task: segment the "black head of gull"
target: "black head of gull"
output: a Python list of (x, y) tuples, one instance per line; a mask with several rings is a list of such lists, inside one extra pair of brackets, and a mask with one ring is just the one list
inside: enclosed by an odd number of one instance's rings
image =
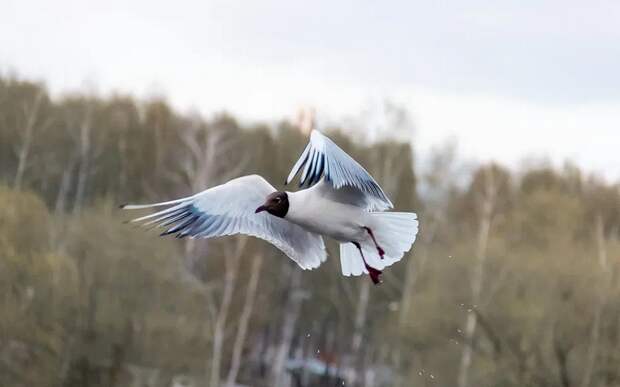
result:
[(279, 192), (274, 192), (268, 195), (266, 199), (264, 204), (258, 207), (255, 211), (255, 213), (259, 213), (263, 211), (267, 211), (268, 213), (277, 217), (284, 218), (288, 212), (289, 206), (288, 196), (286, 192), (277, 191)]

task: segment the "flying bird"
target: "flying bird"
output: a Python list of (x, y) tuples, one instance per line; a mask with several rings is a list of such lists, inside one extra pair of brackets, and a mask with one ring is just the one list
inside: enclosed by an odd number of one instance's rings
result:
[(301, 172), (299, 191), (278, 191), (261, 176), (251, 175), (240, 177), (188, 197), (154, 204), (120, 206), (125, 209), (166, 208), (152, 214), (133, 219), (131, 222), (149, 226), (158, 226), (166, 228), (161, 236), (173, 234), (180, 238), (207, 238), (238, 234), (244, 234), (260, 238), (274, 245), (304, 269), (315, 269), (327, 258), (323, 236), (329, 237), (339, 242), (342, 274), (346, 276), (368, 274), (375, 284), (379, 284), (382, 270), (400, 260), (412, 247), (418, 231), (418, 222), (416, 213), (385, 211), (393, 208), (393, 204), (379, 185), (364, 168), (327, 137), (314, 129), (307, 145), (285, 181), (286, 186)]

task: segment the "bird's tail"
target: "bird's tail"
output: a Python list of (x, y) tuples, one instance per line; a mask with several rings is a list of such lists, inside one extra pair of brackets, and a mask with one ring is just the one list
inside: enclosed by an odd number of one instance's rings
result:
[(382, 258), (370, 236), (360, 244), (366, 263), (361, 258), (359, 250), (353, 243), (344, 243), (340, 245), (340, 254), (342, 274), (346, 276), (368, 274), (366, 264), (375, 269), (381, 270), (401, 260), (405, 253), (409, 251), (415, 241), (418, 230), (418, 222), (416, 213), (392, 212), (373, 212), (368, 226), (371, 230), (378, 244), (385, 253)]

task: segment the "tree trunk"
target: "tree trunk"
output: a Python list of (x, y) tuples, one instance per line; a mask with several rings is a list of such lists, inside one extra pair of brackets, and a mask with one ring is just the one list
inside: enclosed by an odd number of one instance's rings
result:
[(364, 361), (361, 351), (367, 317), (370, 294), (370, 281), (367, 281), (365, 277), (361, 284), (354, 320), (353, 331), (353, 335), (351, 345), (351, 365), (350, 363), (351, 369), (357, 370), (354, 375), (349, 375), (350, 380), (356, 381), (359, 375), (361, 377), (361, 382), (364, 383), (365, 378), (365, 374), (363, 365)]
[(407, 262), (406, 270), (399, 312), (399, 324), (400, 328), (404, 328), (411, 309), (413, 292), (417, 273), (420, 267), (424, 266), (424, 265), (427, 260), (430, 247), (433, 242), (436, 230), (437, 230), (439, 222), (436, 218), (432, 220), (426, 229), (426, 233), (422, 235), (418, 243), (422, 243), (420, 256), (416, 259), (408, 259)]
[(63, 172), (56, 197), (55, 205), (54, 210), (55, 215), (59, 215), (63, 213), (65, 209), (68, 194), (71, 181), (73, 167), (73, 163), (70, 162)]
[[(427, 232), (421, 236), (419, 243), (422, 243), (422, 247), (418, 249), (419, 253), (416, 259), (411, 259), (407, 260), (406, 269), (399, 311), (398, 328), (402, 333), (406, 328), (407, 320), (410, 315), (413, 302), (414, 288), (418, 273), (425, 264), (428, 258), (429, 250), (433, 240), (438, 224), (437, 219), (434, 219), (427, 228)], [(403, 372), (404, 370), (403, 346), (395, 345), (392, 353), (393, 359), (393, 363), (400, 372), (396, 373), (395, 386), (407, 386), (408, 382)]]
[[(484, 279), (484, 268), (487, 256), (487, 248), (496, 196), (496, 187), (494, 181), (492, 169), (488, 169), (485, 178), (485, 190), (481, 205), (481, 213), (478, 231), (478, 238), (476, 252), (476, 261), (472, 277), (471, 284), (472, 295), (471, 308), (474, 308), (480, 301), (481, 292)], [(464, 336), (464, 345), (461, 357), (457, 382), (459, 387), (467, 387), (469, 382), (469, 371), (472, 363), (473, 347), (473, 339), (475, 335), (477, 326), (477, 314), (471, 311), (467, 315), (463, 334)]]
[(296, 267), (291, 267), (292, 272), (290, 276), (290, 289), (284, 309), (284, 317), (282, 325), (282, 331), (281, 338), (276, 350), (271, 369), (271, 386), (285, 387), (285, 366), (287, 358), (289, 354), (294, 333), (295, 326), (298, 318), (303, 300), (303, 296), (301, 293), (301, 270)]
[(231, 304), (237, 277), (239, 265), (244, 247), (247, 241), (247, 237), (239, 237), (233, 254), (227, 254), (225, 261), (225, 272), (224, 285), (221, 305), (218, 311), (214, 328), (212, 353), (210, 379), (210, 387), (220, 387), (220, 373), (222, 353), (225, 331), (225, 327), (229, 309)]
[(233, 387), (235, 385), (240, 366), (241, 358), (247, 332), (249, 322), (253, 309), (256, 297), (257, 286), (259, 281), (263, 258), (263, 254), (258, 254), (253, 260), (251, 268), (251, 274), (246, 292), (244, 306), (241, 314), (233, 349), (233, 353), (231, 362), (231, 366), (228, 373), (226, 385), (229, 387)]
[(356, 311), (354, 322), (354, 330), (351, 348), (353, 356), (357, 356), (356, 355), (361, 347), (364, 331), (366, 320), (368, 305), (369, 301), (370, 283), (369, 281), (362, 281)]
[(592, 380), (592, 376), (599, 346), (601, 317), (604, 307), (607, 302), (611, 280), (611, 273), (608, 267), (608, 263), (605, 234), (602, 216), (599, 214), (596, 218), (596, 223), (595, 228), (598, 260), (602, 275), (603, 280), (598, 300), (590, 333), (590, 341), (586, 359), (581, 383), (581, 387), (586, 387), (590, 386)]
[(44, 95), (40, 92), (35, 98), (31, 106), (24, 104), (23, 111), (25, 121), (25, 125), (23, 129), (22, 140), (17, 151), (18, 159), (18, 163), (14, 179), (14, 188), (18, 190), (21, 188), (23, 178), (28, 162), (34, 137), (35, 128), (39, 113), (40, 106)]
[(91, 145), (91, 131), (92, 127), (91, 122), (91, 109), (89, 106), (80, 126), (79, 152), (79, 163), (76, 187), (76, 195), (73, 209), (75, 213), (79, 213), (82, 206), (85, 194), (87, 179), (90, 171)]

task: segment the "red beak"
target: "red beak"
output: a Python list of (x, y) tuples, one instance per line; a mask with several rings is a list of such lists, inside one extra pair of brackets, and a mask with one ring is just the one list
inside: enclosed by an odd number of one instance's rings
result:
[(259, 206), (255, 211), (255, 213), (259, 213), (265, 211), (266, 211), (267, 208), (263, 205)]

